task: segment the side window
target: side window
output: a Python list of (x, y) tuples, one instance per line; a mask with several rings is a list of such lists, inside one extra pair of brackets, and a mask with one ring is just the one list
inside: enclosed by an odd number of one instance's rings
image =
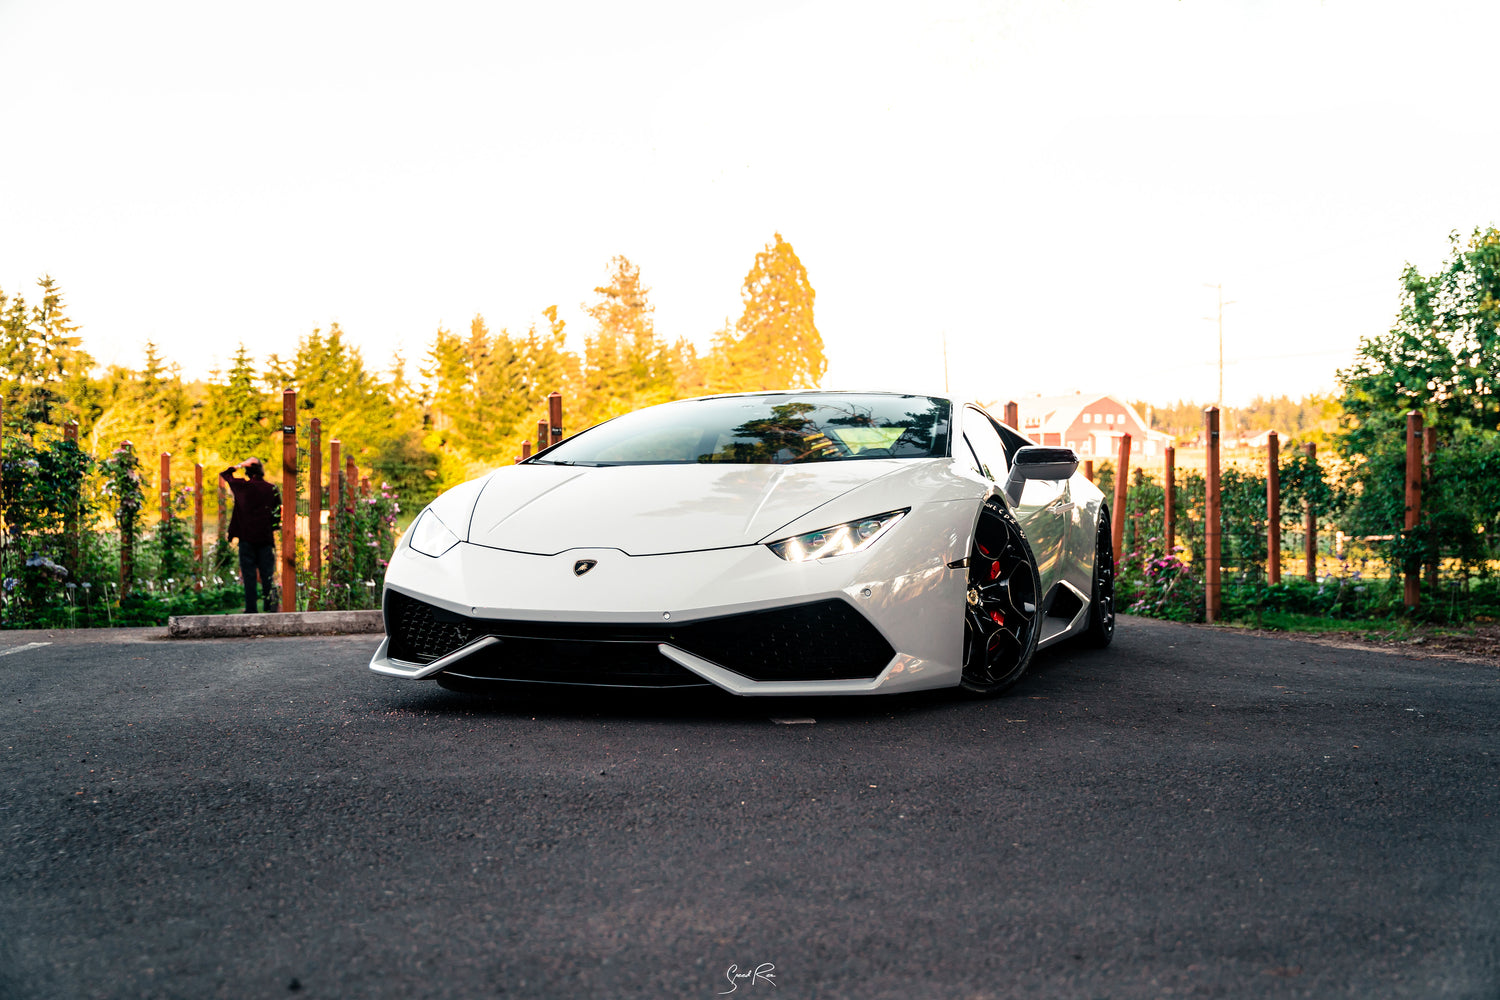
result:
[(964, 435), (970, 444), (980, 464), (980, 471), (994, 482), (1003, 483), (1007, 477), (1009, 463), (1004, 445), (990, 420), (977, 409), (965, 408)]

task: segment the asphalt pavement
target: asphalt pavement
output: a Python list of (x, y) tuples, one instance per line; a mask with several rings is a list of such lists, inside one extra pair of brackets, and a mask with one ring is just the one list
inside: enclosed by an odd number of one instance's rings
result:
[(170, 642), (146, 631), (0, 635), (0, 998), (704, 997), (775, 998), (1500, 997), (1500, 668), (1124, 618), (1112, 649), (1049, 651), (1010, 696), (983, 702), (948, 694), (832, 701), (525, 693), (489, 700), (368, 674), (375, 636)]

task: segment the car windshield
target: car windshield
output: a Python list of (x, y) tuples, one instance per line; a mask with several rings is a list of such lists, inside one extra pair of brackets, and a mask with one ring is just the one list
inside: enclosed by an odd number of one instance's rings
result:
[(948, 400), (916, 395), (790, 392), (681, 401), (647, 408), (598, 425), (530, 460), (535, 463), (589, 466), (698, 463), (785, 464), (871, 459), (947, 457), (951, 406)]

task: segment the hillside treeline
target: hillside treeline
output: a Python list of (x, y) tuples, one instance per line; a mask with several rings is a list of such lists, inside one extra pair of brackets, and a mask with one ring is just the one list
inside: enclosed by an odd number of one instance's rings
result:
[(568, 332), (555, 304), (540, 311), (540, 321), (523, 331), (492, 328), (477, 315), (466, 330), (436, 329), (419, 358), (397, 355), (383, 368), (370, 364), (338, 323), (302, 336), (292, 356), (255, 358), (241, 344), (226, 368), (203, 380), (188, 380), (155, 343), (145, 343), (139, 368), (112, 365), (101, 371), (85, 349), (56, 280), (44, 276), (34, 302), (0, 291), (0, 389), (4, 402), (4, 433), (40, 440), (61, 436), (64, 423), (77, 421), (80, 445), (102, 455), (127, 439), (148, 459), (169, 452), (180, 469), (199, 461), (212, 473), (251, 454), (275, 462), (280, 452), (281, 390), (298, 389), (299, 441), (305, 449), (308, 420), (319, 417), (324, 441), (339, 438), (346, 453), (411, 500), (420, 501), (515, 456), (546, 414), (545, 395), (555, 390), (565, 394), (565, 429), (571, 433), (644, 405), (708, 393), (816, 385), (826, 370), (824, 347), (814, 321), (814, 290), (792, 246), (778, 234), (756, 257), (742, 284), (742, 314), (713, 333), (703, 351), (686, 339), (669, 341), (657, 335), (648, 289), (636, 264), (618, 255), (586, 307), (591, 323), (580, 352), (568, 349)]
[[(1267, 397), (1258, 395), (1247, 406), (1222, 408), (1221, 431), (1226, 438), (1254, 435), (1262, 431), (1275, 429), (1284, 439), (1328, 444), (1337, 431), (1342, 410), (1338, 395), (1314, 393), (1297, 399), (1284, 395)], [(1135, 401), (1131, 403), (1144, 418), (1148, 416), (1152, 428), (1171, 435), (1181, 442), (1193, 442), (1202, 436), (1204, 424), (1204, 408), (1209, 404), (1180, 400), (1164, 405)]]

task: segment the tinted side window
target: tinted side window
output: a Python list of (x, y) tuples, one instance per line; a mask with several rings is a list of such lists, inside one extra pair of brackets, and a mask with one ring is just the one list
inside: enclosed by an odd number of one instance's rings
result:
[(982, 473), (995, 482), (1003, 482), (1007, 476), (1009, 463), (1004, 445), (991, 421), (981, 412), (973, 408), (966, 408), (964, 425), (965, 435), (979, 460)]

